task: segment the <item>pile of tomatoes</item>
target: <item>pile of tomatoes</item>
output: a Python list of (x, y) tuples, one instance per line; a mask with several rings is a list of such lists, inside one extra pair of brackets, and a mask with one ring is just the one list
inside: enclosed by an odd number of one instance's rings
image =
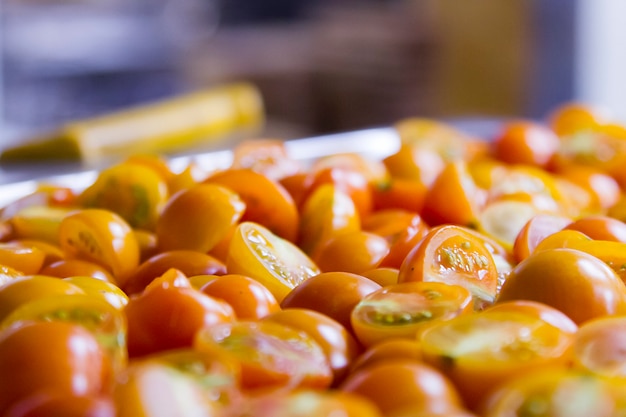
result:
[(588, 106), (566, 103), (543, 121), (507, 120), (495, 138), (476, 138), (438, 121), (411, 117), (394, 125), (402, 141), (397, 151), (377, 161), (358, 154), (335, 154), (312, 161), (294, 160), (279, 140), (250, 140), (236, 146), (231, 167), (218, 169), (193, 163), (175, 173), (162, 158), (136, 155), (101, 171), (92, 185), (80, 190), (42, 184), (38, 191), (0, 210), (0, 415), (8, 417), (58, 416), (137, 417), (351, 416), (360, 417), (624, 416), (626, 407), (626, 129)]

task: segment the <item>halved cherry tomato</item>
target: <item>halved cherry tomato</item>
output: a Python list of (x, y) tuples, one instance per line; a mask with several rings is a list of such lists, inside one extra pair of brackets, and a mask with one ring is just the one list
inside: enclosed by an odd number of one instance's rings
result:
[(117, 309), (122, 310), (128, 302), (128, 297), (121, 289), (111, 282), (88, 276), (74, 276), (72, 277), (64, 278), (63, 280), (77, 286), (83, 290), (87, 295), (101, 299), (107, 302)]
[(353, 363), (350, 371), (354, 372), (359, 369), (374, 364), (401, 359), (412, 360), (418, 362), (422, 362), (421, 348), (417, 338), (410, 339), (406, 338), (389, 338), (369, 347), (360, 355), (356, 359)]
[(528, 300), (513, 300), (507, 301), (499, 302), (489, 307), (485, 310), (491, 312), (495, 311), (502, 312), (520, 312), (538, 318), (567, 333), (575, 334), (579, 329), (577, 324), (572, 321), (569, 317), (559, 310), (546, 304), (540, 302)]
[(107, 357), (95, 336), (81, 325), (59, 321), (35, 321), (5, 330), (0, 334), (0, 404), (0, 413), (4, 414), (12, 404), (37, 390), (52, 388), (62, 393), (78, 395), (103, 394), (110, 384), (110, 364)]
[[(208, 295), (222, 300), (228, 303), (233, 309), (237, 318), (241, 320), (257, 320), (280, 310), (280, 305), (272, 293), (265, 286), (255, 279), (243, 275), (233, 274), (228, 274), (220, 276), (214, 276), (200, 287), (200, 291)], [(194, 278), (190, 276), (190, 281)]]
[(373, 281), (384, 287), (388, 285), (397, 284), (398, 280), (399, 271), (397, 268), (385, 267), (379, 267), (370, 270), (361, 272), (359, 275), (361, 275), (372, 280)]
[(434, 150), (408, 144), (401, 144), (400, 148), (392, 154), (384, 158), (383, 161), (388, 171), (393, 179), (398, 179), (414, 181), (426, 187), (430, 187), (444, 168), (446, 164), (443, 157)]
[(626, 381), (626, 316), (607, 316), (584, 322), (575, 336), (573, 347), (573, 363), (576, 368), (590, 372), (596, 375), (611, 378), (619, 378)]
[(556, 133), (543, 124), (526, 120), (507, 121), (491, 143), (496, 158), (510, 164), (520, 164), (547, 167), (560, 145), (560, 140)]
[(323, 184), (314, 190), (305, 201), (301, 210), (298, 245), (306, 253), (313, 256), (321, 245), (333, 237), (348, 232), (360, 230), (360, 217), (352, 199), (345, 193), (332, 184)]
[(567, 136), (583, 132), (597, 130), (599, 127), (607, 122), (608, 118), (606, 110), (591, 106), (590, 104), (578, 102), (568, 102), (559, 105), (551, 111), (548, 117), (547, 124), (560, 136)]
[(151, 257), (142, 263), (134, 272), (125, 285), (121, 287), (128, 295), (139, 293), (151, 282), (171, 268), (177, 269), (189, 277), (197, 275), (224, 275), (226, 272), (226, 265), (214, 257), (200, 252), (189, 250), (174, 250), (159, 253)]
[(277, 235), (292, 242), (296, 241), (298, 232), (299, 214), (294, 201), (289, 193), (280, 183), (250, 169), (229, 169), (212, 174), (203, 182), (223, 186), (230, 189), (236, 193), (247, 206), (242, 217), (242, 221), (256, 222), (262, 225)]
[(61, 278), (80, 276), (85, 276), (92, 277), (99, 280), (114, 283), (116, 280), (108, 269), (101, 265), (90, 261), (79, 259), (62, 259), (48, 265), (41, 269), (40, 274), (41, 275), (51, 276)]
[(466, 226), (476, 225), (479, 212), (484, 202), (486, 196), (485, 192), (476, 186), (465, 161), (454, 161), (447, 164), (443, 171), (437, 177), (426, 194), (421, 215), (427, 223), (432, 226), (451, 223)]
[(566, 167), (558, 172), (558, 175), (582, 187), (588, 191), (592, 199), (590, 203), (590, 211), (597, 213), (603, 213), (618, 202), (621, 195), (621, 191), (619, 183), (605, 171), (599, 168), (580, 165), (572, 165)]
[(172, 269), (156, 279), (140, 294), (131, 297), (124, 311), (128, 322), (128, 353), (130, 357), (136, 357), (175, 348), (191, 347), (196, 332), (203, 328), (235, 320), (235, 315), (231, 307), (226, 303), (209, 296), (193, 288), (186, 277), (179, 271)]
[(84, 291), (79, 287), (69, 282), (64, 281), (60, 279), (46, 276), (34, 275), (32, 276), (21, 276), (13, 279), (0, 286), (0, 322), (3, 320), (17, 308), (24, 304), (35, 300), (42, 299), (53, 296), (68, 294), (84, 294)]
[(156, 235), (159, 249), (162, 251), (184, 249), (202, 252), (208, 252), (223, 239), (240, 220), (246, 209), (246, 205), (236, 193), (225, 187), (213, 184), (200, 184), (188, 189), (180, 191), (169, 198), (165, 204), (160, 215), (156, 221)]
[(349, 375), (340, 386), (340, 390), (361, 395), (373, 402), (386, 415), (398, 410), (411, 406), (419, 407), (420, 411), (443, 412), (461, 407), (461, 402), (458, 392), (449, 380), (442, 374), (431, 366), (417, 361), (402, 359), (397, 359), (378, 363), (358, 369)]
[(44, 259), (42, 267), (49, 265), (52, 263), (65, 258), (65, 256), (63, 252), (57, 243), (52, 243), (41, 240), (33, 239), (16, 239), (6, 242), (13, 244), (21, 245), (25, 247), (30, 247), (38, 249), (44, 253)]
[(361, 230), (357, 231), (343, 233), (329, 239), (323, 244), (319, 248), (313, 256), (313, 260), (320, 269), (325, 272), (338, 271), (357, 273), (376, 268), (389, 253), (389, 243), (385, 238), (370, 232)]
[(360, 353), (361, 349), (358, 343), (345, 327), (335, 320), (323, 314), (311, 309), (295, 308), (291, 308), (275, 312), (263, 318), (264, 321), (270, 321), (284, 324), (305, 332), (314, 338), (324, 352), (333, 373), (333, 385), (336, 385), (344, 379), (353, 362)]
[(27, 275), (37, 274), (40, 270), (44, 263), (45, 257), (45, 253), (41, 250), (32, 246), (28, 246), (18, 243), (0, 243), (0, 264), (17, 270)]
[(116, 417), (116, 411), (112, 399), (104, 395), (77, 395), (60, 392), (54, 389), (49, 389), (36, 392), (23, 398), (12, 406), (4, 415), (6, 417), (36, 417), (40, 416), (55, 417)]
[(114, 212), (125, 220), (131, 227), (152, 230), (163, 206), (169, 195), (166, 179), (152, 167), (143, 164), (128, 162), (122, 162), (101, 171), (94, 183), (85, 189), (79, 197), (79, 203), (82, 207), (104, 209)]
[(400, 209), (418, 213), (422, 211), (423, 206), (428, 187), (420, 181), (401, 178), (389, 178), (381, 182), (370, 184), (374, 211), (389, 209)]
[(588, 374), (568, 369), (561, 368), (553, 369), (548, 368), (544, 370), (535, 370), (503, 384), (487, 395), (483, 404), (479, 407), (481, 416), (490, 417), (529, 416), (586, 416), (609, 417), (619, 415), (618, 400), (611, 391), (610, 384), (606, 381)]
[(559, 231), (569, 224), (573, 221), (568, 217), (554, 214), (537, 214), (530, 219), (522, 228), (516, 237), (513, 246), (513, 254), (515, 259), (518, 263), (529, 256), (536, 248), (539, 243), (548, 236)]
[(111, 211), (102, 209), (83, 209), (68, 215), (63, 219), (59, 227), (59, 238), (60, 246), (69, 258), (78, 258), (94, 262), (106, 267), (113, 273), (116, 283), (123, 286), (139, 264), (139, 247), (134, 234), (130, 226), (123, 218)]
[(58, 244), (58, 238), (59, 228), (62, 221), (68, 214), (72, 213), (76, 209), (68, 207), (44, 206), (34, 206), (24, 208), (10, 218), (11, 232), (14, 239), (33, 239), (42, 240), (54, 244)]
[(233, 151), (233, 160), (230, 169), (250, 169), (263, 175), (273, 180), (279, 180), (287, 176), (296, 174), (301, 171), (301, 165), (299, 161), (290, 157), (288, 153), (284, 141), (277, 139), (255, 139), (241, 142), (235, 145)]
[(450, 319), (459, 315), (473, 310), (472, 294), (464, 287), (436, 282), (427, 282), (420, 281), (401, 283), (384, 287), (365, 296), (353, 309), (351, 315), (351, 323), (358, 340), (366, 347), (394, 338), (402, 338), (415, 339), (420, 331), (435, 322)]
[(311, 277), (290, 291), (281, 302), (281, 308), (308, 308), (323, 313), (337, 321), (352, 332), (351, 320), (350, 318), (352, 309), (367, 295), (381, 288), (376, 282), (357, 274), (342, 272), (326, 272)]
[(490, 390), (522, 373), (534, 369), (540, 369), (550, 365), (565, 365), (569, 359), (568, 352), (573, 340), (573, 334), (564, 331), (531, 314), (511, 311), (491, 311), (487, 310), (478, 313), (463, 315), (430, 327), (423, 332), (419, 339), (425, 361), (436, 367), (453, 381), (470, 409), (476, 408)]
[(571, 249), (549, 249), (534, 253), (515, 267), (503, 285), (498, 297), (498, 302), (522, 299), (542, 302), (556, 308), (566, 314), (575, 322), (579, 324), (596, 317), (615, 314), (626, 314), (626, 285), (609, 266), (599, 259), (582, 251)]
[(490, 304), (495, 300), (498, 274), (493, 256), (483, 240), (479, 239), (475, 233), (460, 226), (450, 225), (446, 225), (433, 228), (415, 248), (408, 254), (400, 268), (398, 279), (399, 283), (415, 281), (436, 282), (459, 285), (467, 288), (480, 303)]
[(599, 240), (614, 241), (626, 243), (626, 223), (608, 216), (602, 215), (596, 215), (594, 216), (587, 216), (577, 219), (565, 227), (565, 229), (572, 230), (576, 230), (581, 232), (593, 239)]
[(256, 279), (269, 289), (279, 302), (283, 299), (288, 292), (304, 282), (310, 277), (319, 273), (319, 268), (308, 256), (293, 243), (274, 234), (263, 226), (252, 222), (243, 222), (238, 225), (231, 240), (226, 264), (228, 273), (245, 275)]
[(218, 355), (226, 355), (241, 365), (242, 387), (246, 390), (276, 388), (327, 388), (332, 380), (332, 371), (326, 355), (314, 338), (306, 333), (286, 325), (269, 321), (237, 321), (237, 322), (218, 324), (204, 327), (197, 332), (193, 344), (196, 349)]
[(0, 264), (0, 287), (1, 287), (5, 284), (19, 277), (23, 276), (25, 275), (21, 272), (16, 270), (10, 267)]

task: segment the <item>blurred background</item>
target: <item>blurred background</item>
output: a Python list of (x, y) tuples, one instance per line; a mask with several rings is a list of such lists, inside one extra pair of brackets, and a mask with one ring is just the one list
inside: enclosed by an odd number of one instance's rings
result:
[(619, 0), (375, 0), (3, 0), (0, 4), (0, 144), (18, 140), (24, 133), (54, 127), (61, 123), (231, 81), (246, 80), (257, 84), (264, 98), (268, 122), (264, 135), (288, 138), (386, 125), (406, 116), (458, 118), (519, 116), (541, 118), (563, 101), (577, 100), (611, 108), (618, 119), (626, 120), (626, 49), (621, 45), (626, 36), (626, 2)]

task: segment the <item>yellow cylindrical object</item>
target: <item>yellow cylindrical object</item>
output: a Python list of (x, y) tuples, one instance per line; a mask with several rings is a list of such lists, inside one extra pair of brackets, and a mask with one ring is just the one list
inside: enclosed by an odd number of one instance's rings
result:
[(5, 150), (0, 157), (0, 161), (8, 161), (46, 159), (80, 159), (86, 161), (93, 161), (118, 155), (127, 155), (135, 153), (165, 153), (184, 150), (189, 147), (214, 142), (232, 137), (235, 133), (250, 132), (262, 125), (264, 118), (262, 98), (255, 86), (247, 83), (234, 83), (199, 91), (166, 100), (90, 119), (69, 123), (48, 138), (27, 143)]

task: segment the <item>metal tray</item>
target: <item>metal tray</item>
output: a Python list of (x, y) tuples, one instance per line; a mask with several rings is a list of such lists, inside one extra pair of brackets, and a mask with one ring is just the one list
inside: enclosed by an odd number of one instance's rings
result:
[[(324, 156), (342, 153), (357, 153), (374, 158), (381, 158), (390, 154), (397, 150), (400, 144), (400, 140), (394, 129), (387, 127), (381, 127), (285, 141), (288, 154), (295, 159), (303, 161), (310, 160)], [(26, 167), (16, 172), (9, 172), (4, 175), (0, 176), (0, 209), (8, 204), (37, 190), (38, 186), (43, 183), (57, 185), (79, 190), (91, 184), (97, 178), (98, 170), (94, 169), (86, 170), (72, 164), (58, 165), (49, 164), (32, 167)], [(200, 166), (213, 169), (226, 168), (231, 164), (233, 155), (231, 150), (218, 150), (209, 152), (172, 157), (167, 161), (174, 172), (180, 172), (193, 161)]]

